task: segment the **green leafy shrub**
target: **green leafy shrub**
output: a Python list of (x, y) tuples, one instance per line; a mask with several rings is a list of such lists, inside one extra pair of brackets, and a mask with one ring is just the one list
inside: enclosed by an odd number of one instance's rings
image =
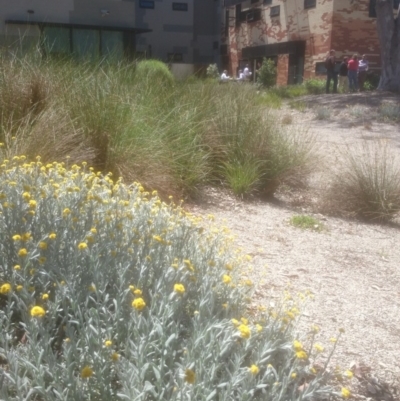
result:
[(259, 70), (258, 71), (257, 78), (257, 82), (260, 86), (268, 88), (271, 87), (276, 84), (276, 69), (275, 64), (273, 60), (264, 58), (261, 66)]
[(325, 81), (320, 79), (309, 79), (304, 82), (304, 85), (306, 89), (309, 94), (321, 94), (325, 93), (326, 87)]
[(217, 64), (211, 64), (207, 67), (206, 74), (207, 78), (216, 79), (218, 79), (220, 74), (219, 73)]
[[(166, 205), (155, 194), (149, 195), (138, 183), (130, 186), (89, 171), (84, 164), (66, 169), (64, 164), (33, 162), (28, 164), (22, 156), (1, 163), (0, 199), (0, 329), (1, 381), (0, 398), (5, 401), (33, 398), (43, 401), (74, 400), (141, 400), (145, 401), (198, 400), (265, 400), (324, 398), (332, 394), (332, 389), (326, 385), (329, 375), (323, 368), (312, 367), (324, 348), (314, 343), (317, 330), (314, 326), (311, 338), (304, 345), (293, 338), (293, 325), (300, 311), (288, 296), (280, 310), (266, 309), (257, 317), (250, 316), (246, 307), (250, 302), (251, 281), (239, 275), (245, 259), (232, 253), (230, 240), (222, 229), (204, 230), (201, 220), (173, 204)], [(348, 397), (350, 393), (345, 388), (342, 396)], [(306, 391), (299, 386), (307, 381)]]
[(138, 62), (136, 67), (135, 74), (135, 79), (141, 82), (146, 85), (150, 85), (150, 87), (156, 87), (161, 85), (161, 88), (166, 87), (168, 88), (172, 86), (174, 82), (174, 78), (171, 72), (166, 64), (160, 61), (156, 60), (143, 60)]

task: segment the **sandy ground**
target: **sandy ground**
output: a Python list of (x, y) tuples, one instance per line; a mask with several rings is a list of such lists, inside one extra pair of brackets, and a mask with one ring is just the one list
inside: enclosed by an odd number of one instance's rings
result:
[[(267, 307), (289, 287), (292, 292), (310, 290), (315, 294), (315, 298), (308, 306), (300, 323), (299, 331), (305, 333), (312, 323), (322, 327), (317, 340), (329, 349), (332, 345), (328, 338), (338, 336), (339, 328), (343, 327), (346, 331), (338, 345), (332, 365), (340, 365), (342, 369), (362, 366), (380, 381), (391, 385), (389, 393), (383, 394), (364, 380), (358, 382), (357, 392), (369, 397), (388, 400), (399, 399), (400, 379), (400, 224), (385, 225), (369, 224), (354, 220), (324, 216), (316, 212), (315, 201), (326, 185), (330, 169), (335, 169), (343, 146), (356, 146), (364, 141), (372, 142), (382, 140), (389, 141), (393, 149), (400, 154), (400, 123), (376, 122), (378, 109), (382, 102), (400, 103), (400, 98), (384, 94), (365, 94), (309, 96), (300, 100), (308, 107), (301, 112), (287, 105), (277, 113), (281, 118), (286, 117), (293, 129), (305, 127), (317, 137), (318, 151), (324, 163), (311, 179), (311, 188), (292, 194), (278, 194), (274, 201), (241, 201), (220, 190), (208, 190), (202, 201), (189, 207), (196, 213), (213, 213), (220, 224), (228, 226), (237, 237), (237, 245), (243, 248), (244, 252), (253, 256), (251, 278), (257, 284), (255, 294), (257, 301)], [(325, 228), (319, 232), (296, 228), (289, 224), (290, 217), (298, 214), (308, 214), (320, 220)], [(316, 108), (325, 107), (329, 109), (330, 119), (315, 120)]]

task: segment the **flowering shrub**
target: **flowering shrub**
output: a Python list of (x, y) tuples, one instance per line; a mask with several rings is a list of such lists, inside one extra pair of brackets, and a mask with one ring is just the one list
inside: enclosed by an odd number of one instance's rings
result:
[[(292, 323), (298, 314), (297, 308), (288, 300), (281, 312), (265, 311), (256, 319), (246, 314), (251, 283), (239, 276), (239, 268), (245, 260), (231, 251), (230, 239), (222, 228), (204, 229), (201, 219), (186, 212), (178, 205), (162, 203), (155, 193), (149, 195), (138, 183), (128, 186), (97, 174), (83, 166), (74, 165), (68, 169), (62, 164), (26, 163), (24, 156), (1, 163), (0, 201), (0, 400), (6, 400), (186, 400), (288, 400), (314, 398), (332, 391), (325, 384), (327, 376), (324, 370), (316, 371), (311, 363), (323, 348), (312, 348), (313, 336), (307, 349), (298, 341), (292, 342)], [(347, 398), (351, 394), (345, 388), (341, 394)]]

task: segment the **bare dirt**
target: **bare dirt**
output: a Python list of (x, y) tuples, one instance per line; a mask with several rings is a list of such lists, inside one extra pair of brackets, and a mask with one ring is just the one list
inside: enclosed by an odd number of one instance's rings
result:
[[(338, 345), (331, 366), (340, 365), (342, 370), (352, 368), (357, 378), (353, 385), (357, 399), (372, 398), (379, 400), (394, 400), (400, 398), (400, 225), (398, 221), (390, 225), (372, 224), (355, 220), (326, 216), (318, 213), (318, 204), (330, 178), (330, 171), (337, 169), (343, 147), (356, 146), (366, 141), (389, 141), (393, 149), (400, 154), (400, 123), (380, 120), (378, 110), (384, 102), (400, 103), (400, 97), (382, 93), (362, 93), (362, 94), (310, 96), (296, 100), (295, 109), (287, 104), (277, 114), (291, 129), (305, 128), (316, 135), (321, 164), (311, 178), (309, 188), (293, 191), (281, 191), (269, 202), (259, 200), (243, 201), (232, 196), (226, 191), (208, 189), (199, 203), (190, 206), (193, 212), (201, 214), (214, 214), (217, 222), (230, 228), (236, 236), (237, 245), (253, 257), (253, 269), (249, 276), (256, 283), (255, 294), (258, 303), (269, 306), (282, 296), (284, 290), (289, 289), (292, 293), (309, 290), (316, 295), (305, 311), (299, 325), (299, 333), (306, 333), (313, 323), (321, 327), (317, 341), (327, 346), (322, 357), (327, 356), (332, 346), (328, 339), (338, 336), (340, 327), (346, 330)], [(319, 231), (298, 229), (289, 223), (291, 216), (305, 214), (317, 218), (325, 228)], [(329, 110), (329, 118), (321, 120), (315, 118), (317, 109), (322, 107)]]

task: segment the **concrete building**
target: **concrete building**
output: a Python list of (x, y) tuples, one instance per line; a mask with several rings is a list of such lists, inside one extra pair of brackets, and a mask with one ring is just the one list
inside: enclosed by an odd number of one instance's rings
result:
[(0, 0), (0, 49), (20, 49), (24, 51), (33, 47), (40, 47), (43, 52), (57, 55), (73, 54), (77, 57), (99, 57), (112, 56), (118, 58), (125, 56), (132, 57), (145, 56), (176, 63), (199, 64), (204, 65), (218, 61), (219, 53), (220, 17), (220, 2), (212, 0), (53, 0)]
[(224, 60), (225, 66), (233, 75), (247, 63), (253, 71), (264, 57), (274, 59), (277, 66), (277, 84), (282, 85), (302, 82), (302, 80), (325, 74), (324, 60), (330, 49), (335, 49), (337, 59), (356, 53), (360, 55), (367, 54), (371, 70), (378, 70), (380, 65), (380, 55), (375, 16), (374, 0), (225, 0), (225, 18), (227, 55)]

